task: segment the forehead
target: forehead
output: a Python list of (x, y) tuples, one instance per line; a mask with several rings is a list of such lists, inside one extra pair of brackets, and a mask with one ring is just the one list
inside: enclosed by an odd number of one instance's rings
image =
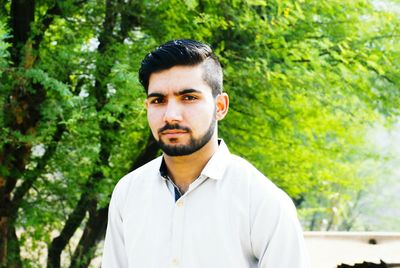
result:
[(210, 87), (204, 80), (203, 75), (204, 69), (200, 64), (195, 66), (174, 66), (169, 69), (157, 72), (151, 74), (149, 79), (148, 94), (155, 93), (161, 93), (165, 94), (177, 92), (186, 89), (194, 89), (205, 92), (212, 92)]

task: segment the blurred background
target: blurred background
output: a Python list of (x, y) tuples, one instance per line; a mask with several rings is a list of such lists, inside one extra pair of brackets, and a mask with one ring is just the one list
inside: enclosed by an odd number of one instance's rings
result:
[(400, 63), (400, 0), (394, 0), (279, 0), (63, 0), (0, 0), (0, 251), (0, 264), (4, 267), (97, 267), (99, 259), (106, 226), (108, 203), (113, 187), (122, 176), (160, 154), (147, 127), (144, 105), (145, 93), (138, 82), (137, 73), (141, 59), (158, 45), (171, 39), (190, 38), (208, 43), (214, 48), (223, 65), (225, 91), (230, 95), (231, 105), (229, 115), (220, 125), (220, 135), (234, 153), (246, 158), (293, 198), (305, 231), (400, 231)]

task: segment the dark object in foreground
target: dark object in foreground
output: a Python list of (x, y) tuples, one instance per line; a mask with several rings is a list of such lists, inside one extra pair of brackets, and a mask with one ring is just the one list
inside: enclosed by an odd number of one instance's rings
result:
[(383, 268), (396, 267), (400, 267), (400, 264), (387, 264), (381, 260), (382, 261), (378, 264), (367, 262), (360, 263), (356, 264), (353, 266), (345, 264), (338, 265), (337, 268), (350, 268), (354, 267), (361, 268)]

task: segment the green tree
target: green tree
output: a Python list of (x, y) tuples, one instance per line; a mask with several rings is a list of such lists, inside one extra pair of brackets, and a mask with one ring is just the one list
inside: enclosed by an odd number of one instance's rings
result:
[(272, 180), (288, 192), (299, 207), (305, 227), (311, 229), (327, 229), (344, 228), (348, 201), (356, 196), (372, 178), (361, 171), (364, 160), (370, 156), (363, 139), (365, 131), (372, 122), (398, 113), (400, 76), (395, 64), (399, 54), (399, 17), (390, 12), (377, 9), (366, 0), (349, 1), (310, 1), (170, 0), (152, 1), (2, 0), (0, 7), (0, 83), (1, 87), (0, 198), (0, 262), (3, 267), (41, 267), (45, 258), (48, 267), (87, 267), (95, 255), (96, 246), (103, 237), (106, 225), (108, 201), (113, 187), (121, 176), (156, 156), (159, 152), (147, 128), (143, 102), (145, 95), (136, 77), (141, 58), (159, 43), (176, 38), (192, 38), (210, 43), (216, 50), (224, 66), (226, 90), (231, 98), (231, 111), (221, 124), (220, 133), (234, 152), (247, 158)]

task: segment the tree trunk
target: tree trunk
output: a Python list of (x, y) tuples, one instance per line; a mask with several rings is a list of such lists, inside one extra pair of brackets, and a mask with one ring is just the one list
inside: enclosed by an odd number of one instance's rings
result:
[[(14, 248), (15, 241), (9, 241), (10, 237), (15, 237), (10, 233), (14, 229), (12, 224), (15, 220), (9, 217), (14, 212), (10, 210), (11, 200), (11, 193), (14, 188), (19, 177), (25, 169), (25, 160), (30, 151), (29, 146), (18, 144), (5, 143), (1, 149), (0, 156), (0, 165), (2, 168), (0, 175), (0, 264), (5, 267), (10, 265), (7, 256), (13, 256), (18, 259), (17, 252), (11, 252)], [(34, 1), (14, 0), (11, 4), (11, 8), (10, 12), (11, 18), (9, 27), (11, 28), (13, 37), (12, 40), (11, 55), (14, 65), (18, 66), (20, 62), (21, 49), (28, 39), (31, 23), (34, 19)], [(29, 122), (26, 123), (28, 110), (26, 106), (28, 99), (21, 97), (23, 90), (23, 85), (17, 85), (10, 93), (3, 110), (6, 126), (15, 131), (19, 131), (24, 135), (30, 127)]]
[(19, 242), (14, 225), (10, 225), (10, 227), (8, 235), (8, 247), (9, 247), (7, 259), (8, 259), (7, 267), (10, 268), (21, 268), (22, 266), (21, 258), (20, 257), (20, 253)]
[(75, 251), (71, 260), (70, 268), (84, 268), (88, 267), (91, 261), (94, 256), (96, 245), (101, 239), (105, 231), (106, 227), (108, 211), (108, 206), (97, 210), (94, 207), (94, 211), (90, 212), (89, 220), (86, 224), (84, 231), (77, 247)]
[(21, 62), (22, 52), (23, 47), (27, 44), (28, 39), (31, 32), (31, 24), (34, 20), (35, 8), (35, 0), (13, 0), (11, 3), (11, 8), (10, 12), (11, 17), (11, 21), (12, 37), (12, 51), (11, 56), (14, 66), (18, 66)]
[[(19, 242), (15, 232), (15, 224), (20, 203), (24, 195), (27, 193), (36, 177), (34, 176), (38, 172), (32, 172), (28, 177), (17, 190), (15, 188), (18, 180), (24, 177), (26, 170), (25, 168), (27, 160), (30, 156), (31, 152), (31, 144), (27, 142), (21, 142), (16, 140), (4, 144), (0, 150), (0, 166), (2, 167), (0, 175), (0, 263), (2, 267), (21, 267), (21, 262), (19, 252)], [(46, 92), (41, 84), (36, 84), (15, 72), (14, 82), (4, 105), (3, 112), (5, 121), (4, 125), (12, 131), (17, 132), (24, 136), (33, 134), (41, 118), (40, 111), (40, 106), (46, 98)], [(11, 2), (9, 27), (12, 34), (12, 45), (10, 49), (11, 57), (13, 66), (29, 68), (33, 66), (37, 58), (33, 52), (29, 39), (32, 33), (31, 26), (35, 19), (35, 0), (14, 0)], [(51, 19), (47, 19), (46, 25), (41, 25), (42, 36), (50, 24)], [(38, 38), (36, 43), (37, 47), (42, 38)], [(45, 161), (42, 161), (40, 167), (45, 166)], [(11, 201), (11, 193), (14, 193), (14, 197)]]
[(57, 268), (61, 266), (61, 254), (63, 250), (66, 246), (73, 235), (83, 220), (86, 214), (86, 210), (90, 203), (90, 201), (87, 195), (83, 194), (77, 204), (73, 212), (69, 216), (59, 236), (53, 239), (48, 249), (47, 267), (52, 268)]

